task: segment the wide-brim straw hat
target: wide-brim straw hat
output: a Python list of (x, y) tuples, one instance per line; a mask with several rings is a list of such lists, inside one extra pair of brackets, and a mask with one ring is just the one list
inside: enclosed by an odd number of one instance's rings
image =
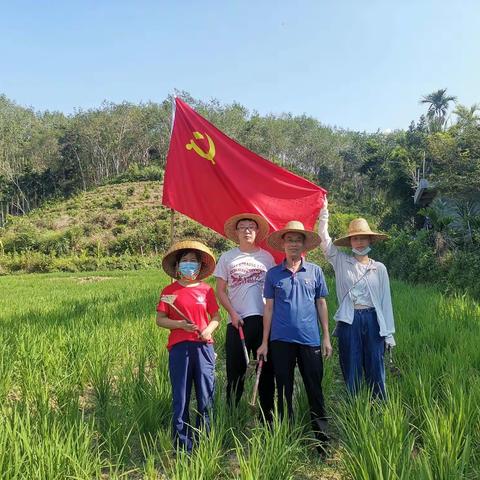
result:
[(351, 221), (348, 228), (348, 234), (337, 239), (332, 243), (337, 246), (351, 247), (350, 238), (353, 236), (363, 235), (370, 236), (371, 244), (389, 238), (387, 235), (372, 231), (367, 221), (363, 218), (358, 218)]
[(162, 268), (171, 278), (177, 278), (176, 263), (177, 253), (182, 250), (193, 250), (199, 253), (201, 257), (201, 267), (196, 280), (200, 280), (209, 276), (213, 273), (216, 263), (214, 255), (210, 249), (207, 246), (200, 242), (195, 240), (182, 240), (171, 245), (162, 260)]
[(258, 214), (248, 213), (240, 213), (242, 214), (237, 214), (227, 219), (224, 225), (224, 232), (226, 237), (234, 242), (239, 243), (238, 234), (236, 227), (239, 221), (245, 219), (251, 219), (257, 223), (258, 229), (256, 233), (255, 242), (260, 242), (266, 238), (269, 232), (270, 228), (268, 223), (266, 219)]
[(304, 251), (309, 251), (319, 246), (321, 242), (319, 235), (315, 232), (306, 230), (302, 222), (293, 220), (295, 221), (289, 221), (284, 228), (272, 233), (267, 239), (267, 244), (274, 249), (284, 252), (283, 236), (287, 233), (300, 233), (305, 236)]

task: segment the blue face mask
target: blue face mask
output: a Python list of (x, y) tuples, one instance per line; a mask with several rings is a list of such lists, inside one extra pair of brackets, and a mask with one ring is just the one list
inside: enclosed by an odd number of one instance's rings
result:
[(352, 252), (357, 255), (362, 256), (367, 255), (371, 250), (370, 246), (368, 246), (363, 249), (364, 250), (359, 250), (355, 248), (352, 248)]
[(200, 267), (201, 265), (197, 262), (190, 262), (186, 261), (182, 262), (182, 260), (179, 264), (178, 268), (181, 278), (188, 280), (195, 280), (198, 275), (200, 271)]

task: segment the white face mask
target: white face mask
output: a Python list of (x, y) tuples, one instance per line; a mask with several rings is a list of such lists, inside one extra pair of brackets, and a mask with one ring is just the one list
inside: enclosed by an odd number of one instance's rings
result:
[(352, 248), (352, 252), (357, 255), (362, 256), (367, 255), (371, 250), (370, 246), (368, 246), (363, 249), (364, 250), (359, 250), (355, 248)]

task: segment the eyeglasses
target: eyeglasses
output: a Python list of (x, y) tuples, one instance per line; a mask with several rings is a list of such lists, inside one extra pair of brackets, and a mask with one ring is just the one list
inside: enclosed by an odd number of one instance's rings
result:
[(236, 228), (238, 229), (236, 230), (247, 231), (253, 231), (257, 230), (257, 227), (255, 226), (241, 226)]

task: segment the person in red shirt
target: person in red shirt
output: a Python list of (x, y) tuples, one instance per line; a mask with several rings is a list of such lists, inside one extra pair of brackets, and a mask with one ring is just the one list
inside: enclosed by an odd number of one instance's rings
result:
[(174, 445), (191, 452), (194, 445), (194, 437), (189, 418), (189, 404), (192, 386), (194, 383), (197, 402), (196, 428), (204, 427), (209, 430), (209, 411), (212, 407), (214, 391), (215, 352), (213, 346), (213, 333), (219, 323), (219, 308), (212, 288), (201, 280), (212, 274), (215, 267), (215, 258), (209, 248), (197, 241), (185, 240), (172, 245), (163, 258), (162, 265), (164, 271), (176, 281), (163, 289), (157, 308), (157, 325), (170, 330), (167, 346), (169, 353), (169, 370), (172, 389), (173, 435)]

